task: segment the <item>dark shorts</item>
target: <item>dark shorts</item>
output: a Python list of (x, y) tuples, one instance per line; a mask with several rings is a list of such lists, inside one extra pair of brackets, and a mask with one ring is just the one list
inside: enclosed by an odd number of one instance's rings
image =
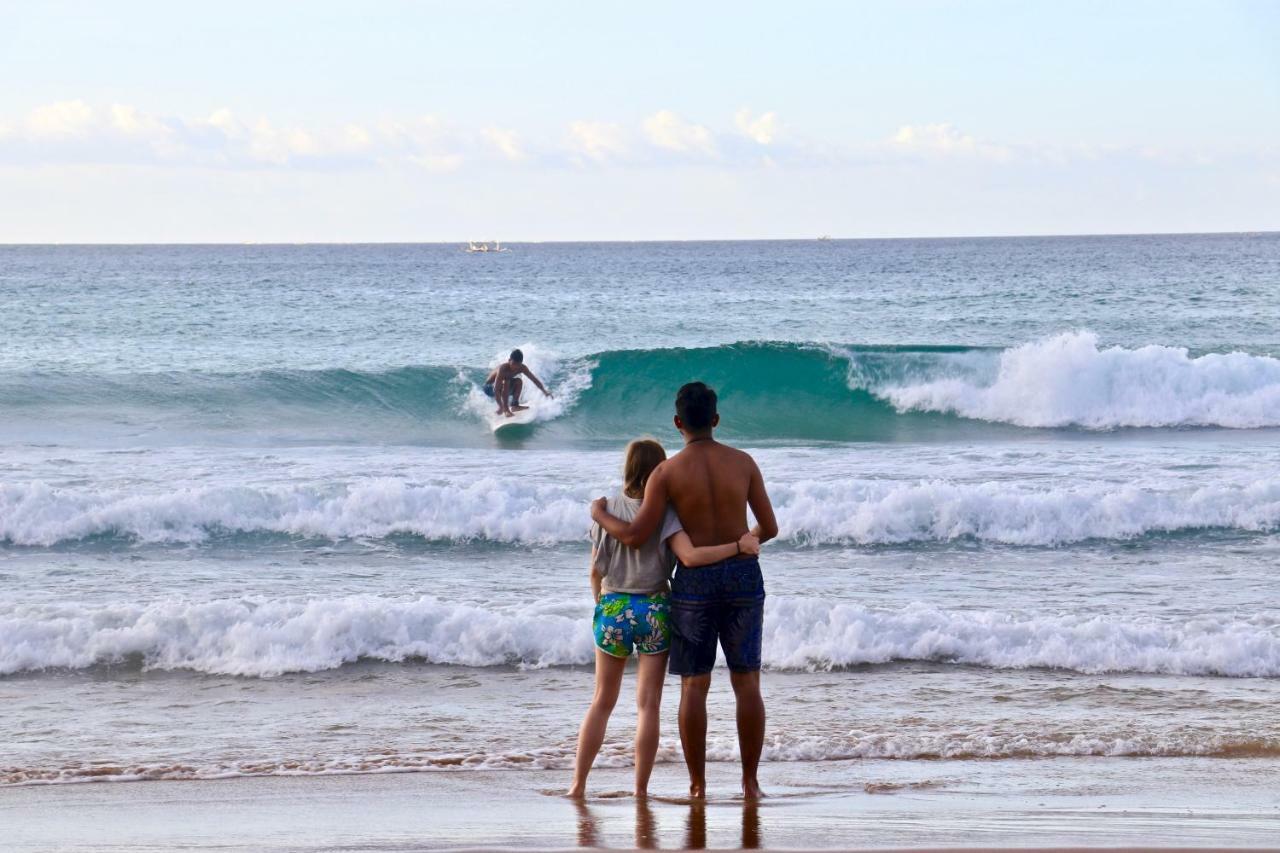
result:
[(717, 642), (723, 650), (730, 671), (749, 672), (760, 670), (765, 592), (759, 561), (756, 557), (745, 557), (696, 568), (678, 566), (671, 584), (671, 650), (668, 667), (671, 673), (681, 675), (699, 675), (709, 673), (715, 665)]
[[(495, 395), (494, 383), (486, 383), (483, 387), (483, 391), (485, 395), (493, 399)], [(518, 399), (514, 393), (509, 393), (509, 401), (512, 406), (518, 404)]]

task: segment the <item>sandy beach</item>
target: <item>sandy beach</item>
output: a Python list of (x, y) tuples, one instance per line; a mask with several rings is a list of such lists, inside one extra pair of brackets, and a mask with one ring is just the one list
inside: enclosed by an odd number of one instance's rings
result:
[[(735, 768), (726, 762), (712, 765), (712, 795), (704, 807), (661, 796), (644, 806), (625, 794), (630, 774), (624, 769), (600, 769), (592, 776), (593, 796), (579, 805), (555, 794), (568, 781), (565, 772), (443, 772), (297, 778), (250, 778), (210, 781), (33, 786), (6, 790), (0, 800), (0, 818), (8, 851), (191, 850), (245, 851), (390, 850), (484, 848), (843, 849), (1002, 848), (1274, 848), (1280, 836), (1280, 802), (1269, 767), (1264, 762), (1196, 759), (1156, 762), (1128, 759), (1082, 761), (1067, 759), (1053, 762), (912, 762), (829, 762), (804, 768), (767, 764), (762, 779), (773, 796), (756, 806), (743, 804), (728, 784)], [(678, 792), (684, 780), (679, 766), (659, 766), (654, 779), (655, 791)], [(1234, 780), (1229, 792), (1219, 783), (1225, 772)]]

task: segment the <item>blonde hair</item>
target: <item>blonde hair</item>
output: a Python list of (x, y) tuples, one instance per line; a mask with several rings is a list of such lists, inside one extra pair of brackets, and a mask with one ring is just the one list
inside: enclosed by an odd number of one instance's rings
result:
[(658, 441), (650, 438), (641, 438), (630, 442), (626, 448), (623, 472), (624, 494), (633, 498), (642, 498), (649, 478), (655, 468), (667, 458), (664, 448)]

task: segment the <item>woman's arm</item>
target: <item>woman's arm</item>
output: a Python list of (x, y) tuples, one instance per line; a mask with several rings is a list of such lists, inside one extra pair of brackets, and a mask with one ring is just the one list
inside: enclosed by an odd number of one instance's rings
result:
[(702, 566), (730, 559), (740, 555), (753, 556), (759, 554), (760, 544), (755, 535), (749, 532), (744, 534), (737, 542), (711, 546), (694, 546), (686, 531), (680, 530), (667, 540), (669, 546), (682, 564), (688, 567)]
[(594, 601), (599, 602), (602, 592), (602, 576), (595, 567), (597, 550), (594, 546), (591, 553), (590, 570), (590, 581)]
[(612, 537), (628, 547), (637, 548), (644, 544), (660, 527), (666, 511), (668, 501), (665, 477), (665, 463), (661, 463), (654, 470), (647, 483), (641, 506), (633, 520), (627, 523), (607, 512), (607, 498), (599, 498), (591, 504), (591, 519), (601, 526)]

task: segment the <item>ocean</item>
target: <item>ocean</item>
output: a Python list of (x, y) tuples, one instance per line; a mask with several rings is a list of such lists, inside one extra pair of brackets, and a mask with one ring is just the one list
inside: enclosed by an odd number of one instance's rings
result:
[[(765, 547), (765, 783), (782, 771), (790, 789), (943, 784), (968, 766), (1075, 768), (1060, 780), (1176, 773), (1182, 762), (1217, 759), (1225, 778), (1275, 774), (1280, 757), (1280, 234), (982, 239), (513, 245), (504, 254), (468, 255), (455, 245), (0, 246), (0, 786), (407, 772), (499, 774), (504, 787), (568, 785), (577, 726), (592, 689), (587, 502), (618, 487), (624, 443), (647, 434), (678, 450), (671, 403), (680, 383), (704, 379), (720, 392), (721, 438), (756, 455), (777, 511), (782, 534)], [(530, 425), (492, 434), (479, 388), (487, 370), (516, 345), (555, 394)], [(736, 778), (731, 696), (722, 670), (712, 689), (709, 776), (730, 791)], [(599, 763), (627, 768), (634, 715), (624, 692)], [(660, 763), (679, 767), (676, 678), (668, 683)]]

